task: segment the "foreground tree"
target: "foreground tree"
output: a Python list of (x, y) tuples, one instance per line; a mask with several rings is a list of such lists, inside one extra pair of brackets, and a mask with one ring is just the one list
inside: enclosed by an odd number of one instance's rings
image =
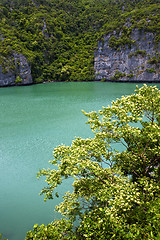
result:
[(53, 154), (55, 159), (50, 163), (57, 166), (57, 170), (53, 169), (42, 170), (38, 173), (38, 177), (45, 176), (48, 186), (43, 189), (41, 193), (45, 195), (45, 200), (57, 197), (56, 187), (69, 177), (73, 177), (73, 193), (67, 192), (64, 197), (64, 201), (56, 209), (69, 220), (63, 219), (59, 220), (47, 225), (35, 225), (33, 231), (28, 232), (26, 239), (107, 239), (156, 239), (160, 239), (160, 214), (160, 200), (159, 196), (160, 192), (160, 91), (155, 87), (149, 87), (145, 85), (141, 88), (137, 88), (134, 94), (116, 100), (111, 106), (105, 107), (98, 113), (96, 112), (84, 113), (88, 118), (88, 123), (95, 135), (94, 138), (83, 139), (77, 138), (72, 142), (71, 146), (62, 145), (55, 148)]

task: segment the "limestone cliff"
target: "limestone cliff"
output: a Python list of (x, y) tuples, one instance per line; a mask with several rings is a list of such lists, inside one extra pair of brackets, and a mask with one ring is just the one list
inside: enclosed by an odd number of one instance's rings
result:
[(154, 33), (146, 33), (141, 31), (137, 29), (133, 29), (131, 36), (131, 46), (122, 46), (117, 49), (117, 48), (110, 47), (110, 39), (114, 34), (117, 39), (121, 33), (117, 37), (116, 33), (105, 36), (103, 42), (98, 42), (98, 48), (95, 52), (94, 58), (94, 62), (95, 76), (96, 80), (100, 80), (123, 81), (137, 81), (156, 82), (160, 82), (160, 44), (154, 44)]
[(18, 54), (14, 53), (10, 62), (12, 62), (12, 67), (8, 66), (4, 67), (0, 66), (0, 86), (8, 86), (21, 85), (25, 85), (32, 84), (31, 68), (27, 61), (26, 56), (25, 58), (22, 54)]

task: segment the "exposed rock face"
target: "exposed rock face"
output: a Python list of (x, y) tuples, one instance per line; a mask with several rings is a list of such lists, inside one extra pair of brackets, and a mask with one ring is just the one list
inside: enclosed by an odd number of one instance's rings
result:
[(160, 44), (155, 47), (154, 43), (153, 45), (154, 37), (153, 33), (147, 33), (141, 32), (136, 28), (131, 35), (131, 39), (136, 42), (130, 46), (130, 49), (127, 45), (124, 49), (122, 47), (117, 50), (109, 47), (109, 40), (111, 36), (110, 34), (104, 37), (104, 44), (101, 42), (98, 43), (98, 49), (95, 53), (94, 63), (94, 67), (96, 76), (96, 80), (107, 79), (105, 80), (128, 81), (137, 81), (156, 82), (160, 82), (160, 62), (151, 61), (152, 58), (157, 59), (158, 55), (156, 54), (160, 53)]
[(21, 85), (25, 85), (32, 84), (31, 68), (28, 63), (26, 58), (21, 54), (17, 54), (15, 53), (13, 54), (14, 60), (14, 70), (11, 70), (10, 68), (4, 73), (2, 69), (2, 66), (0, 66), (0, 86), (6, 86)]
[(42, 35), (43, 33), (45, 37), (49, 38), (49, 36), (46, 23), (45, 20), (46, 19), (43, 19), (43, 23), (44, 23), (42, 31)]

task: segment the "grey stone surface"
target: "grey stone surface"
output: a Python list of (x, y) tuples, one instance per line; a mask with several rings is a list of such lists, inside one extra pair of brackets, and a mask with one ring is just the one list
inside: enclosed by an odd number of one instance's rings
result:
[[(25, 85), (32, 84), (31, 68), (27, 61), (27, 59), (21, 54), (17, 54), (15, 53), (13, 54), (14, 58), (15, 70), (10, 70), (8, 67), (8, 71), (4, 73), (3, 74), (2, 66), (0, 66), (0, 86), (8, 86), (21, 85)], [(16, 79), (18, 75), (21, 78), (22, 82), (18, 83), (16, 83)]]
[[(149, 64), (148, 61), (150, 57), (156, 56), (157, 52), (160, 53), (160, 43), (156, 48), (154, 44), (154, 37), (153, 33), (147, 33), (141, 32), (136, 28), (131, 35), (131, 39), (136, 42), (130, 46), (132, 47), (125, 46), (125, 48), (120, 47), (119, 50), (114, 49), (109, 47), (109, 40), (111, 36), (110, 34), (104, 37), (104, 43), (98, 41), (98, 49), (94, 55), (94, 62), (95, 76), (96, 80), (107, 79), (105, 80), (128, 81), (139, 81), (160, 82), (160, 68), (154, 64)], [(146, 55), (138, 54), (135, 57), (134, 54), (138, 50), (142, 50), (146, 52)], [(124, 75), (118, 79), (114, 79), (116, 72), (122, 73)], [(154, 72), (149, 72), (148, 69), (154, 69)], [(131, 78), (130, 75), (132, 72), (133, 76)]]

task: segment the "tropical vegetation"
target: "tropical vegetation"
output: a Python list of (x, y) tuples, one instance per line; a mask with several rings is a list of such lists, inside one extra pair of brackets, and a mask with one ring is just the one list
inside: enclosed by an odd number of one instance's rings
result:
[(45, 194), (45, 200), (51, 199), (59, 197), (57, 187), (69, 179), (73, 178), (73, 192), (65, 192), (64, 201), (55, 209), (63, 215), (62, 219), (54, 221), (47, 225), (41, 225), (35, 224), (32, 231), (27, 232), (26, 240), (43, 239), (60, 239), (67, 240), (80, 239), (95, 240), (99, 239), (104, 240), (110, 239), (119, 240), (140, 240), (138, 239), (156, 240), (160, 239), (160, 133), (160, 91), (155, 87), (149, 87), (145, 85), (141, 88), (137, 88), (134, 94), (127, 96), (123, 96), (115, 101), (113, 101), (111, 106), (105, 107), (98, 112), (93, 111), (89, 113), (84, 113), (88, 118), (88, 122), (94, 134), (93, 138), (83, 139), (79, 137), (72, 141), (71, 146), (61, 145), (54, 149), (53, 154), (54, 158), (50, 163), (54, 166), (48, 169), (39, 170), (38, 177), (45, 177), (47, 184), (42, 190), (41, 194)]
[[(0, 5), (0, 64), (4, 73), (10, 71), (16, 72), (16, 68), (14, 58), (14, 52), (21, 53), (27, 58), (28, 62), (31, 66), (33, 81), (36, 83), (46, 81), (89, 81), (95, 79), (94, 66), (94, 52), (97, 47), (97, 41), (103, 41), (104, 36), (109, 33), (117, 32), (121, 32), (121, 36), (116, 38), (114, 34), (110, 39), (109, 45), (117, 50), (121, 46), (130, 46), (134, 43), (131, 39), (131, 33), (136, 27), (141, 31), (148, 31), (153, 33), (155, 37), (154, 42), (155, 46), (159, 43), (160, 37), (160, 5), (159, 0), (81, 0), (1, 0)], [(159, 63), (159, 57), (155, 60)]]

